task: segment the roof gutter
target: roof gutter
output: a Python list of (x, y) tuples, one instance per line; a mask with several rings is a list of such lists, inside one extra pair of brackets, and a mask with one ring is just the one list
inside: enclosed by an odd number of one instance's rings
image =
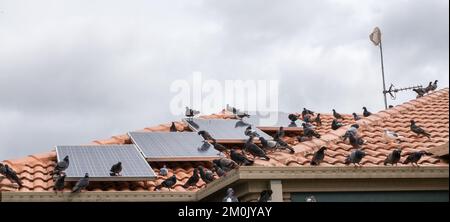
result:
[(43, 192), (0, 192), (0, 202), (42, 201), (59, 202), (120, 202), (124, 201), (137, 202), (163, 202), (180, 201), (185, 202), (201, 200), (234, 183), (240, 180), (291, 180), (314, 179), (388, 179), (396, 178), (397, 179), (420, 178), (437, 179), (449, 178), (449, 166), (423, 166), (419, 167), (405, 166), (391, 166), (337, 167), (333, 166), (327, 167), (275, 167), (253, 166), (243, 166), (238, 169), (231, 171), (224, 177), (218, 179), (209, 184), (205, 188), (195, 192), (159, 192), (137, 191), (111, 191), (113, 192), (96, 191), (84, 192), (74, 195), (70, 193), (58, 194), (49, 191)]

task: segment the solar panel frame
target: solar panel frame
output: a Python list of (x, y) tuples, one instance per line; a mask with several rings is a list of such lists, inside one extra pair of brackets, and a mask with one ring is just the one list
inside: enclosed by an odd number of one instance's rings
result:
[(197, 149), (203, 145), (203, 138), (195, 132), (129, 132), (128, 135), (130, 136), (131, 140), (141, 152), (147, 161), (153, 162), (198, 161), (210, 161), (224, 157), (219, 151), (215, 150), (212, 144), (206, 142), (210, 147), (204, 151), (200, 151)]
[[(240, 120), (232, 119), (207, 119), (195, 118), (193, 119), (183, 119), (183, 121), (187, 123), (190, 129), (196, 132), (201, 131), (199, 130), (204, 130), (210, 133), (213, 138), (219, 143), (230, 143), (234, 144), (243, 143), (249, 138), (244, 133), (246, 127), (235, 127), (236, 123)], [(252, 127), (258, 134), (266, 139), (270, 140), (274, 139), (272, 137), (256, 127), (252, 126)], [(255, 141), (258, 141), (255, 137)]]
[[(67, 154), (69, 157), (69, 167), (65, 170), (66, 176), (66, 181), (77, 181), (85, 175), (85, 173), (89, 173), (89, 181), (141, 181), (154, 180), (157, 176), (136, 146), (132, 144), (127, 144), (125, 145), (60, 145), (56, 146), (57, 161), (61, 161)], [(110, 173), (111, 166), (119, 161), (121, 161), (123, 170), (122, 168), (121, 176), (111, 176)]]

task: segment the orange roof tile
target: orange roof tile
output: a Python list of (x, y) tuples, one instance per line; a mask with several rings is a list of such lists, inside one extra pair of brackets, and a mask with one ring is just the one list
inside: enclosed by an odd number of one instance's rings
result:
[[(406, 152), (412, 152), (418, 150), (428, 150), (448, 143), (449, 135), (449, 89), (447, 88), (432, 93), (428, 95), (380, 112), (356, 122), (361, 125), (359, 133), (367, 143), (363, 147), (367, 154), (362, 161), (362, 166), (382, 165), (385, 158), (394, 148), (399, 147)], [(284, 140), (295, 147), (296, 154), (290, 154), (284, 151), (278, 151), (267, 154), (272, 159), (268, 161), (256, 159), (254, 165), (267, 166), (302, 166), (309, 165), (313, 152), (323, 145), (327, 146), (326, 156), (320, 166), (343, 166), (346, 157), (352, 149), (351, 144), (343, 143), (341, 137), (351, 124), (355, 123), (351, 115), (343, 115), (345, 119), (343, 123), (347, 125), (337, 130), (331, 130), (332, 114), (321, 114), (322, 125), (315, 128), (323, 137), (300, 143), (294, 138), (302, 132), (287, 132)], [(38, 154), (15, 160), (6, 160), (2, 162), (9, 165), (16, 171), (23, 182), (23, 186), (19, 189), (6, 178), (0, 177), (0, 191), (51, 191), (54, 183), (50, 175), (56, 163), (56, 153), (53, 151), (45, 153)], [(129, 182), (92, 182), (88, 188), (89, 191), (151, 191), (167, 177), (158, 176), (155, 181)], [(169, 176), (175, 174), (178, 181), (171, 191), (190, 191), (194, 192), (206, 186), (201, 179), (197, 184), (197, 188), (184, 189), (182, 186), (190, 176), (194, 168), (201, 165), (211, 169), (211, 162), (189, 162), (177, 163), (165, 163), (169, 169)], [(414, 119), (418, 124), (432, 134), (431, 138), (419, 137), (409, 131), (409, 119)], [(399, 144), (393, 144), (386, 141), (382, 135), (385, 128), (399, 133), (405, 137), (405, 141)], [(131, 142), (127, 134), (114, 136), (105, 140), (98, 140), (92, 142), (95, 144), (127, 144)], [(448, 166), (448, 164), (438, 158), (432, 156), (428, 156), (421, 159), (419, 164), (441, 166)], [(139, 131), (169, 131), (170, 124), (162, 124), (155, 127), (148, 127)], [(204, 118), (221, 118), (228, 119), (234, 117), (223, 110), (221, 113), (200, 117)], [(188, 127), (183, 121), (175, 122), (178, 131), (189, 131)], [(157, 174), (163, 163), (150, 163)], [(67, 182), (65, 191), (69, 191), (75, 182)], [(160, 191), (169, 191), (163, 187)]]

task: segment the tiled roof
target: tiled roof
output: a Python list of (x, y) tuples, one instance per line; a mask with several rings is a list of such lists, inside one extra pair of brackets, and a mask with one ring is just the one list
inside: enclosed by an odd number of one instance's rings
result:
[[(405, 153), (418, 150), (427, 150), (448, 143), (449, 135), (449, 97), (449, 89), (445, 88), (422, 97), (362, 119), (357, 122), (361, 126), (359, 131), (366, 143), (363, 147), (367, 155), (361, 162), (363, 166), (383, 165), (384, 158), (395, 148), (402, 148)], [(294, 138), (302, 132), (288, 132), (284, 139), (296, 149), (295, 155), (284, 151), (276, 151), (267, 155), (272, 158), (268, 161), (256, 159), (255, 165), (264, 166), (308, 166), (313, 152), (323, 145), (327, 146), (326, 157), (320, 166), (343, 166), (345, 158), (352, 149), (350, 144), (342, 142), (341, 137), (354, 121), (351, 115), (343, 115), (345, 119), (343, 123), (347, 125), (337, 130), (331, 130), (332, 114), (321, 114), (322, 125), (315, 128), (323, 137), (300, 143)], [(17, 160), (6, 160), (2, 162), (9, 165), (19, 174), (24, 185), (19, 189), (6, 178), (0, 178), (0, 191), (51, 191), (54, 183), (49, 173), (53, 170), (56, 160), (56, 152), (51, 152), (33, 155)], [(153, 191), (154, 187), (162, 182), (166, 177), (158, 176), (157, 180), (144, 182), (93, 182), (88, 186), (88, 191)], [(199, 165), (211, 168), (211, 164), (207, 162), (175, 162), (166, 164), (169, 169), (169, 176), (175, 174), (178, 181), (171, 191), (196, 191), (206, 186), (201, 179), (197, 188), (184, 189), (182, 186), (192, 174), (193, 168)], [(383, 137), (383, 132), (385, 128), (399, 133), (405, 137), (405, 141), (399, 144), (388, 143)], [(431, 134), (431, 138), (419, 137), (409, 131), (409, 122), (412, 118)], [(96, 140), (93, 144), (126, 144), (131, 142), (127, 134), (114, 136), (105, 140)], [(444, 166), (448, 167), (447, 163), (430, 155), (422, 158), (419, 164), (423, 165)], [(145, 128), (139, 131), (169, 131), (170, 124), (162, 124), (157, 126)], [(201, 118), (233, 118), (229, 113), (223, 112), (222, 113), (205, 116)], [(176, 122), (176, 126), (179, 131), (185, 131), (190, 130), (184, 122)], [(163, 163), (151, 164), (157, 174)], [(65, 191), (69, 191), (74, 184), (67, 182)], [(406, 167), (399, 163), (398, 167)], [(165, 187), (161, 191), (168, 191)]]

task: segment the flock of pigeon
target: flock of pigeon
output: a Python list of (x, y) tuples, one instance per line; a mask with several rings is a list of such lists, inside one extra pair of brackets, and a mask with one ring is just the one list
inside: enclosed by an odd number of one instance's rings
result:
[(415, 98), (419, 98), (423, 96), (428, 93), (437, 89), (437, 86), (438, 80), (435, 80), (434, 83), (430, 81), (428, 86), (424, 88), (422, 86), (421, 88), (413, 89), (413, 92), (414, 90), (417, 94), (417, 97)]
[[(257, 133), (250, 124), (245, 123), (244, 118), (251, 117), (248, 113), (240, 111), (233, 107), (231, 110), (240, 123), (235, 126), (246, 127), (244, 133), (248, 138), (245, 143), (241, 152), (239, 152), (235, 149), (229, 149), (223, 145), (219, 144), (207, 131), (202, 130), (197, 133), (204, 138), (204, 143), (211, 143), (215, 149), (222, 153), (228, 153), (229, 158), (224, 157), (219, 159), (213, 160), (213, 168), (212, 170), (199, 166), (193, 170), (193, 175), (187, 180), (183, 186), (184, 188), (195, 187), (200, 179), (207, 184), (211, 182), (215, 179), (215, 174), (219, 177), (225, 176), (230, 171), (242, 165), (248, 166), (253, 164), (255, 159), (270, 160), (266, 153), (281, 150), (287, 150), (291, 153), (295, 153), (295, 150), (284, 141), (285, 132), (283, 127), (280, 127), (272, 139), (268, 140)], [(302, 120), (303, 134), (295, 138), (300, 142), (311, 140), (314, 138), (321, 138), (320, 134), (316, 132), (315, 127), (322, 126), (320, 114), (304, 108), (301, 115), (293, 114), (289, 114), (288, 117), (291, 122), (290, 126), (295, 125), (296, 120)], [(342, 137), (344, 142), (348, 139), (354, 150), (345, 158), (345, 165), (353, 164), (355, 166), (361, 166), (360, 163), (366, 154), (362, 147), (365, 142), (358, 134), (359, 125), (354, 123), (346, 132)], [(55, 192), (64, 190), (65, 184), (65, 171), (69, 166), (69, 158), (67, 155), (63, 160), (57, 163), (52, 174), (55, 182), (54, 187)], [(6, 164), (0, 163), (0, 173), (12, 182), (16, 183), (21, 187), (22, 183), (16, 172)], [(418, 162), (423, 155), (433, 155), (425, 151), (417, 151), (409, 154), (402, 164), (410, 164), (418, 166)], [(325, 159), (327, 147), (323, 146), (314, 153), (310, 163), (313, 167), (319, 165)], [(384, 165), (390, 164), (395, 166), (400, 161), (402, 151), (399, 149), (395, 149), (385, 158)], [(86, 188), (89, 184), (89, 176), (87, 172), (84, 177), (79, 180), (72, 189), (72, 193), (77, 193)], [(332, 109), (333, 119), (331, 125), (333, 131), (345, 125), (340, 121), (345, 118), (334, 109)], [(158, 190), (164, 187), (170, 190), (177, 182), (175, 175), (171, 175), (160, 184), (153, 189)], [(412, 120), (410, 122), (410, 130), (418, 136), (425, 136), (429, 138), (432, 136)], [(385, 129), (384, 137), (388, 140), (395, 141), (401, 143), (403, 137), (395, 132)], [(110, 173), (111, 176), (119, 176), (122, 169), (121, 161), (111, 166)], [(191, 119), (201, 112), (186, 107), (185, 117)], [(435, 90), (437, 86), (437, 80), (422, 91), (426, 93)], [(168, 172), (166, 164), (160, 170), (160, 176), (167, 176)], [(372, 113), (365, 107), (363, 107), (363, 116), (368, 118)], [(178, 131), (173, 121), (170, 130), (172, 133)], [(356, 122), (362, 118), (353, 112), (353, 118)], [(254, 144), (256, 138), (260, 143)], [(247, 157), (248, 152), (253, 158)]]

